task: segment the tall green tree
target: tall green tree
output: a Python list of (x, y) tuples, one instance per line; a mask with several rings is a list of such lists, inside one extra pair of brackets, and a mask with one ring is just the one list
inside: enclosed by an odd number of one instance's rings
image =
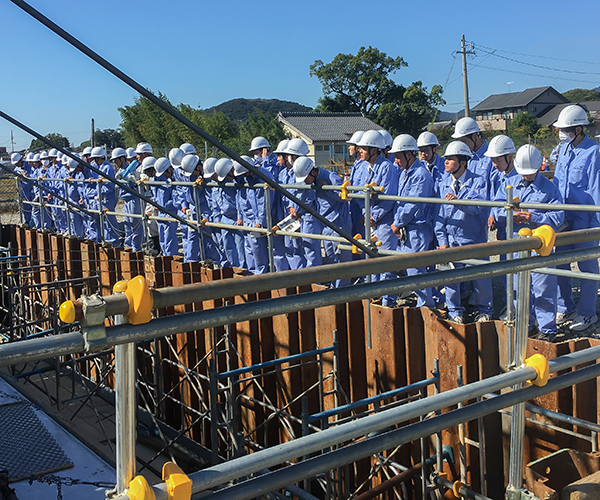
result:
[[(45, 137), (59, 146), (63, 148), (67, 148), (70, 147), (70, 143), (68, 139), (59, 133), (48, 133)], [(31, 142), (29, 149), (44, 148), (48, 148), (48, 145), (40, 139), (35, 138)]]
[(562, 93), (562, 95), (570, 101), (576, 103), (581, 102), (592, 101), (596, 101), (600, 100), (600, 91), (593, 89), (588, 89), (576, 88)]
[(402, 133), (418, 134), (434, 116), (436, 107), (446, 104), (442, 97), (443, 88), (436, 84), (429, 92), (419, 80), (407, 87), (397, 84), (389, 76), (408, 64), (400, 57), (393, 58), (375, 48), (360, 48), (357, 55), (347, 54), (338, 54), (332, 62), (325, 64), (320, 59), (310, 66), (310, 74), (317, 77), (322, 84), (324, 96), (320, 100), (315, 111), (332, 112), (360, 112), (391, 132), (393, 136)]
[(536, 117), (526, 112), (521, 112), (514, 117), (509, 123), (508, 127), (507, 134), (516, 143), (514, 144), (527, 142), (528, 138), (534, 136), (540, 127)]

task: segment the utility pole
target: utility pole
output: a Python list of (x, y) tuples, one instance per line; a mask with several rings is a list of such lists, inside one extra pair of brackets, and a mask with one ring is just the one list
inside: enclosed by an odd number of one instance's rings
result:
[(10, 139), (11, 145), (11, 153), (15, 152), (14, 151), (14, 143), (15, 145), (14, 139), (13, 132), (11, 129), (11, 141)]
[(91, 124), (91, 139), (90, 144), (93, 149), (95, 146), (95, 127), (94, 120), (92, 117)]
[(467, 66), (466, 55), (475, 53), (472, 49), (472, 44), (467, 45), (465, 41), (465, 37), (464, 33), (461, 37), (461, 50), (455, 52), (462, 55), (463, 79), (464, 91), (464, 95), (465, 117), (470, 116), (469, 97), (468, 92)]

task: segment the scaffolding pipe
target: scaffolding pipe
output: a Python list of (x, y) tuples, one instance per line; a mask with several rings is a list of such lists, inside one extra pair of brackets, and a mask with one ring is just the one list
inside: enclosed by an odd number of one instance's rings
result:
[[(134, 80), (59, 26), (23, 0), (10, 0), (16, 5), (101, 66), (184, 125), (220, 150), (232, 159), (237, 161), (269, 186), (291, 200), (322, 223), (367, 253), (374, 254), (373, 250), (358, 241), (324, 217), (311, 207), (285, 189), (254, 165), (246, 161), (242, 157), (210, 135), (200, 127), (184, 116), (177, 110)], [(123, 185), (112, 178), (102, 174), (106, 178), (120, 186)], [(49, 144), (51, 144), (46, 138), (32, 134)], [(59, 151), (66, 153), (63, 149), (53, 144)], [(175, 216), (180, 222), (189, 223)], [(126, 190), (129, 192), (133, 191), (127, 185)], [(0, 112), (0, 116), (7, 117), (4, 113)], [(69, 151), (68, 156), (74, 158)], [(163, 209), (166, 213), (172, 214)]]
[[(291, 484), (306, 478), (310, 478), (327, 471), (362, 459), (384, 450), (392, 449), (420, 438), (457, 425), (461, 422), (473, 420), (525, 401), (581, 383), (592, 378), (600, 376), (600, 363), (550, 379), (543, 387), (532, 386), (503, 394), (495, 398), (486, 400), (427, 419), (323, 454), (294, 464), (262, 476), (242, 482), (204, 496), (209, 500), (248, 500)], [(215, 483), (211, 487), (224, 483), (215, 466), (189, 475), (193, 482), (192, 489), (193, 494), (208, 490), (207, 481), (198, 480), (203, 477), (212, 478)], [(157, 500), (167, 500), (166, 488), (163, 483), (152, 487)], [(417, 404), (440, 399), (445, 395), (458, 389), (439, 394), (411, 404)], [(267, 468), (257, 456), (261, 451), (249, 456), (262, 465), (261, 469)], [(236, 467), (244, 457), (222, 464)], [(285, 448), (284, 444), (263, 451), (274, 455), (277, 448)], [(246, 475), (237, 466), (237, 474), (230, 479)], [(326, 431), (313, 435), (318, 438), (323, 438)], [(360, 426), (361, 422), (371, 416), (351, 423)], [(400, 408), (401, 420), (405, 422), (405, 416)], [(467, 390), (477, 383), (464, 386)], [(307, 440), (306, 436), (295, 441)], [(464, 398), (473, 398), (472, 393)], [(124, 500), (126, 496), (117, 499)], [(293, 441), (285, 444), (291, 445)]]

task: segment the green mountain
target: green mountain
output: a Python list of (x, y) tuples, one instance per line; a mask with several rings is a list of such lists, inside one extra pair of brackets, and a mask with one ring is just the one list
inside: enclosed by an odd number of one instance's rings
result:
[(274, 117), (279, 111), (290, 112), (310, 112), (312, 108), (293, 102), (274, 99), (253, 99), (237, 98), (225, 102), (211, 108), (206, 109), (205, 112), (218, 111), (224, 113), (229, 119), (235, 122), (245, 122), (251, 114), (256, 114), (258, 110), (265, 115), (270, 114)]

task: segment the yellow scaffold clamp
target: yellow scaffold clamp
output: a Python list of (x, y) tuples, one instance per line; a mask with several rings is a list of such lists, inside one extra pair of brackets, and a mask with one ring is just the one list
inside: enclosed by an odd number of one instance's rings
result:
[[(354, 254), (358, 254), (363, 252), (356, 246), (356, 245), (352, 245), (352, 253)], [(355, 240), (358, 240), (363, 236), (359, 233), (357, 233), (354, 237)]]
[(376, 192), (378, 191), (381, 192), (383, 191), (383, 186), (378, 186), (375, 181), (370, 183), (365, 185), (366, 188), (368, 188), (373, 191)]
[(532, 235), (538, 237), (542, 240), (543, 244), (540, 249), (535, 250), (539, 255), (544, 256), (548, 256), (550, 255), (555, 244), (555, 231), (551, 226), (547, 225), (543, 225), (536, 228), (532, 231)]
[(533, 355), (525, 360), (525, 364), (532, 367), (536, 370), (537, 374), (537, 378), (530, 380), (531, 384), (538, 386), (545, 386), (548, 380), (549, 376), (549, 365), (548, 361), (545, 356), (538, 353)]
[(146, 279), (142, 276), (136, 276), (127, 283), (127, 287), (123, 292), (127, 297), (129, 305), (129, 309), (126, 315), (130, 324), (137, 325), (147, 323), (152, 319), (153, 297)]
[(346, 180), (342, 183), (341, 187), (341, 191), (339, 195), (341, 199), (346, 201), (349, 200), (348, 193), (348, 187), (350, 184), (350, 180)]
[(162, 477), (167, 486), (168, 500), (190, 500), (192, 492), (192, 482), (186, 474), (173, 462), (168, 462), (164, 464), (162, 472)]
[(155, 494), (148, 482), (142, 475), (137, 475), (129, 484), (129, 488), (127, 494), (130, 500), (155, 500)]

